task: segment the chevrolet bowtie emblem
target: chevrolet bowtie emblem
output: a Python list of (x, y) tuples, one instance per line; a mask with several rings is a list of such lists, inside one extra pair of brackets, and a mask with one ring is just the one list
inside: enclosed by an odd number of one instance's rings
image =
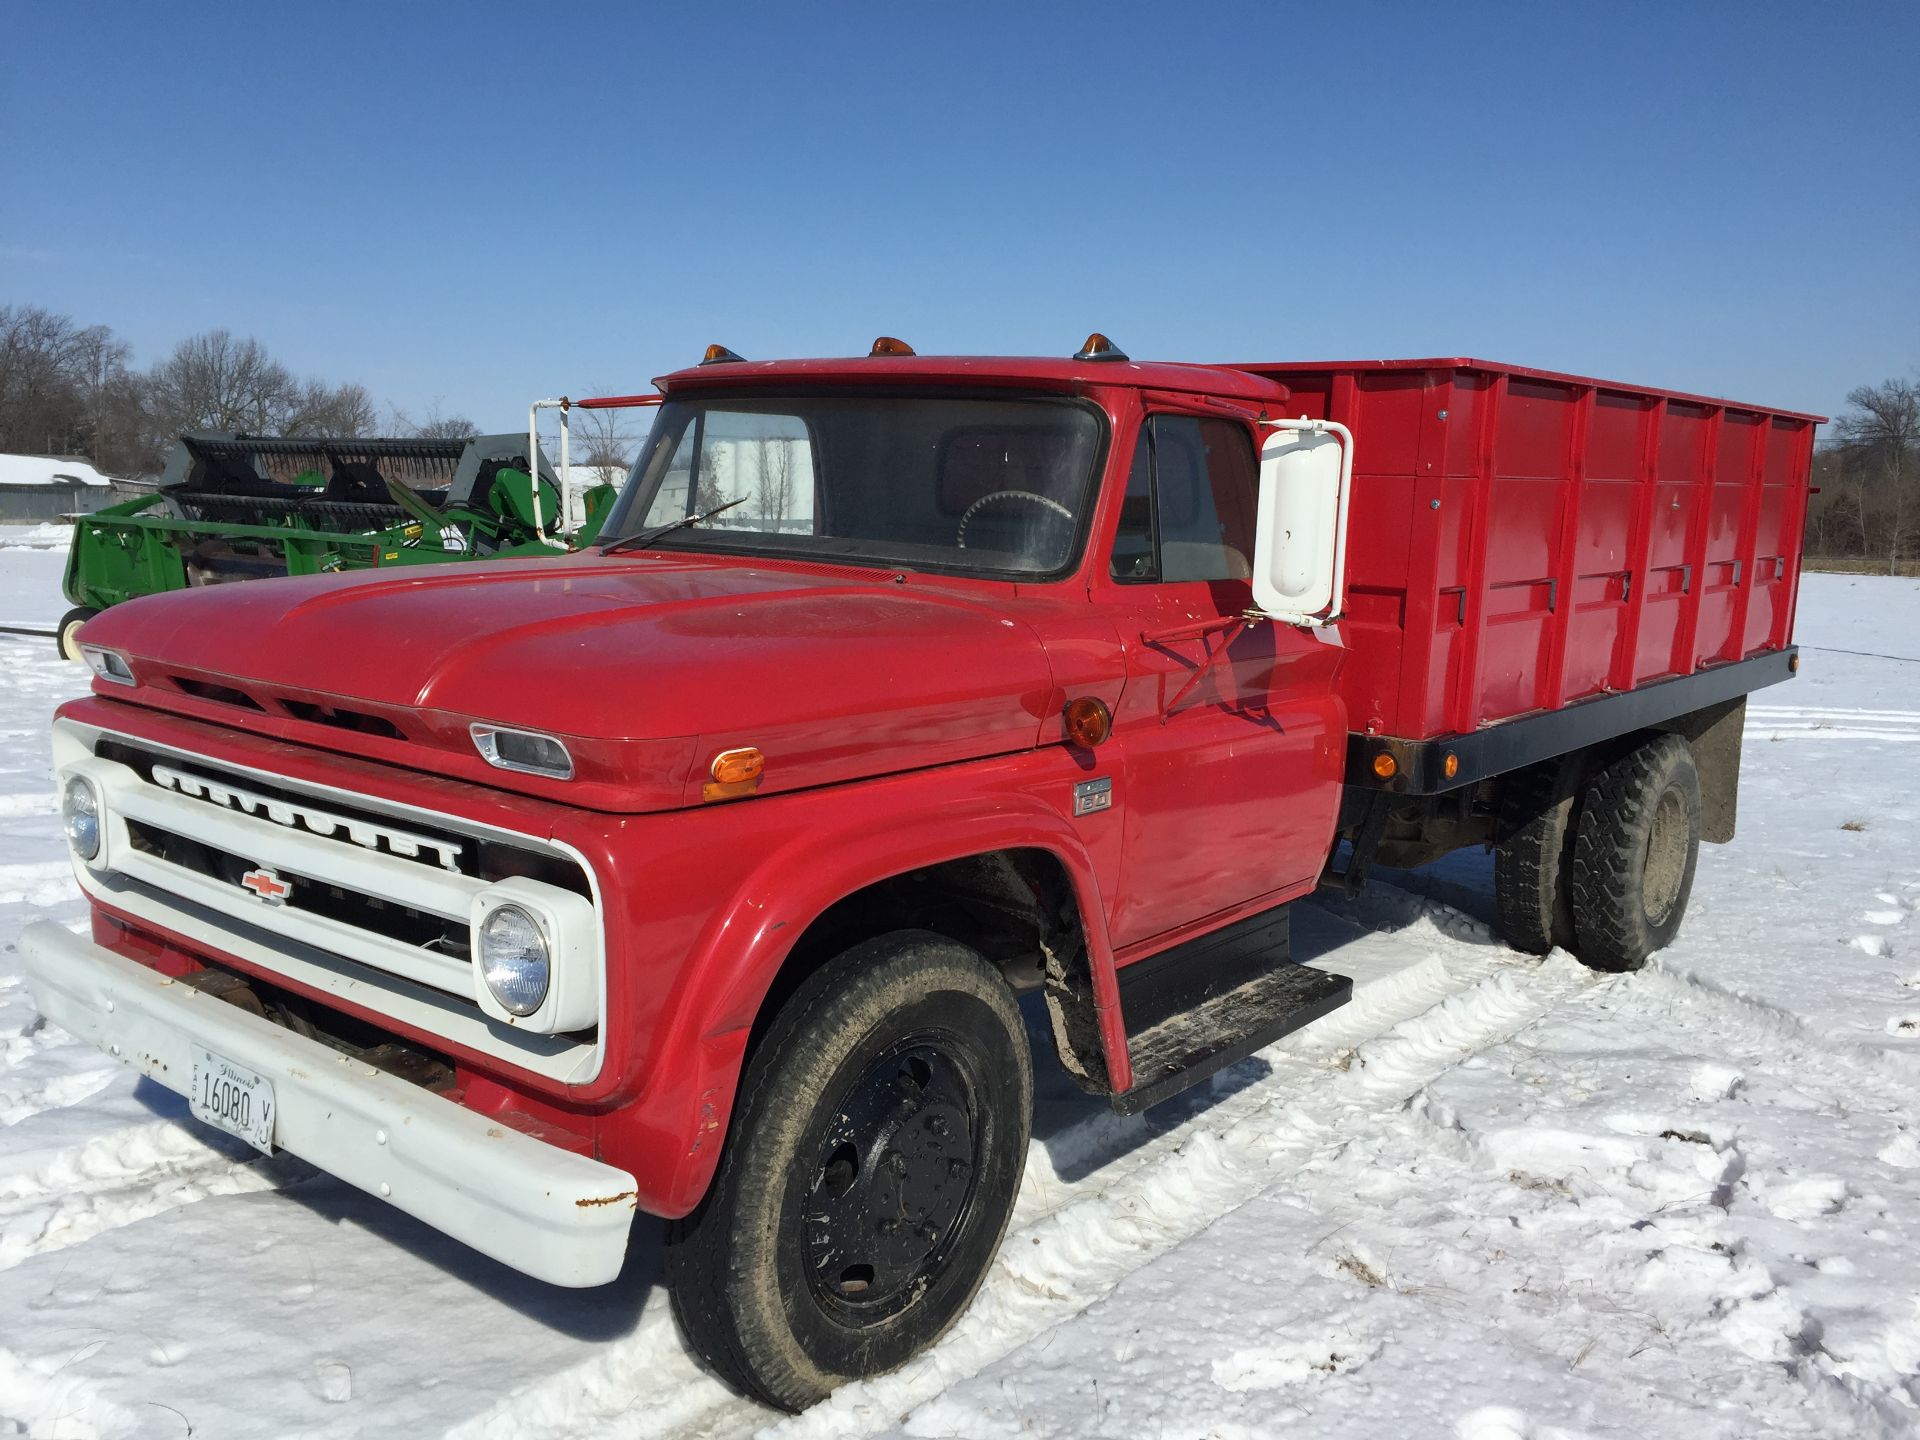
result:
[(277, 905), (282, 903), (290, 893), (292, 887), (271, 870), (259, 868), (247, 872), (240, 877), (239, 884), (266, 903)]

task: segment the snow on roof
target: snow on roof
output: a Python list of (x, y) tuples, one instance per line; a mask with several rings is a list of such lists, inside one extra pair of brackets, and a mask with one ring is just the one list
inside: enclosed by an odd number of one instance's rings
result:
[(0, 454), (0, 486), (24, 487), (63, 484), (104, 487), (113, 484), (113, 478), (99, 472), (92, 464), (79, 459), (9, 454)]

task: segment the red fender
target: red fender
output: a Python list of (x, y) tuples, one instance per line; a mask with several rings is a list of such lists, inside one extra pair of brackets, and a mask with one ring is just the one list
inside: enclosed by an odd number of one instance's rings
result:
[[(705, 1192), (717, 1164), (752, 1028), (780, 968), (801, 936), (832, 904), (867, 886), (925, 866), (1001, 849), (1042, 849), (1062, 862), (1075, 892), (1086, 934), (1097, 1015), (1113, 1088), (1123, 1091), (1131, 1081), (1099, 878), (1085, 838), (1068, 817), (1036, 791), (1050, 788), (1066, 796), (1080, 773), (1062, 751), (1041, 751), (990, 763), (993, 780), (970, 766), (968, 794), (953, 800), (949, 775), (935, 769), (860, 786), (858, 797), (846, 789), (727, 806), (725, 815), (743, 823), (756, 808), (785, 833), (763, 851), (742, 833), (749, 825), (728, 826), (732, 841), (757, 858), (726, 904), (718, 908), (676, 976), (645, 1062), (646, 1077), (639, 1101), (626, 1113), (607, 1116), (613, 1126), (632, 1121), (629, 1141), (640, 1154), (608, 1156), (628, 1164), (640, 1178), (642, 1208), (671, 1218), (690, 1212)], [(905, 814), (921, 821), (915, 827), (887, 823)], [(938, 808), (938, 827), (923, 824), (929, 808)]]

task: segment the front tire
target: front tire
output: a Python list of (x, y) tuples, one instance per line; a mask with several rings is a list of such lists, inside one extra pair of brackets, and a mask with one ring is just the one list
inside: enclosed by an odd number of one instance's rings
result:
[(1594, 969), (1628, 971), (1641, 969), (1651, 953), (1671, 943), (1683, 919), (1697, 863), (1701, 826), (1701, 790), (1690, 747), (1682, 737), (1665, 733), (1629, 751), (1592, 776), (1582, 796), (1571, 875), (1571, 895), (1579, 958)]
[(725, 1380), (769, 1404), (798, 1411), (847, 1381), (891, 1370), (934, 1341), (963, 1313), (984, 1277), (1010, 1218), (1030, 1140), (1033, 1062), (1017, 1005), (1002, 977), (972, 950), (927, 932), (901, 931), (856, 946), (811, 976), (781, 1008), (748, 1063), (721, 1166), (701, 1207), (670, 1230), (666, 1270), (676, 1313), (688, 1340)]
[(98, 611), (89, 607), (77, 607), (67, 612), (60, 622), (57, 631), (57, 641), (60, 655), (66, 660), (78, 662), (83, 659), (78, 636), (82, 626), (97, 615)]

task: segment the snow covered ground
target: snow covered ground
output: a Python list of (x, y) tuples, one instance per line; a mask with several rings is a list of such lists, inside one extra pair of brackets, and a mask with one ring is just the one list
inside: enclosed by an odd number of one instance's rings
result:
[[(1357, 977), (1356, 1002), (1180, 1101), (1124, 1121), (1066, 1085), (1044, 1048), (1037, 1138), (1013, 1231), (976, 1307), (927, 1358), (789, 1420), (734, 1397), (695, 1367), (676, 1337), (661, 1286), (659, 1227), (639, 1221), (627, 1275), (601, 1292), (561, 1292), (510, 1273), (291, 1158), (263, 1159), (192, 1124), (178, 1100), (38, 1021), (18, 976), (13, 939), (31, 917), (83, 922), (58, 835), (44, 735), (50, 710), (84, 682), (42, 639), (0, 638), (0, 1436), (577, 1436), (1109, 1436), (1236, 1440), (1273, 1433), (1508, 1440), (1612, 1436), (1911, 1435), (1920, 1423), (1920, 786), (1920, 581), (1813, 575), (1804, 584), (1802, 679), (1758, 698), (1749, 718), (1739, 841), (1705, 850), (1683, 939), (1640, 976), (1595, 977), (1562, 956), (1526, 959), (1491, 937), (1489, 862), (1473, 854), (1384, 882), (1355, 904), (1311, 907), (1297, 938), (1314, 961)], [(0, 621), (53, 623), (62, 553), (0, 531)]]

